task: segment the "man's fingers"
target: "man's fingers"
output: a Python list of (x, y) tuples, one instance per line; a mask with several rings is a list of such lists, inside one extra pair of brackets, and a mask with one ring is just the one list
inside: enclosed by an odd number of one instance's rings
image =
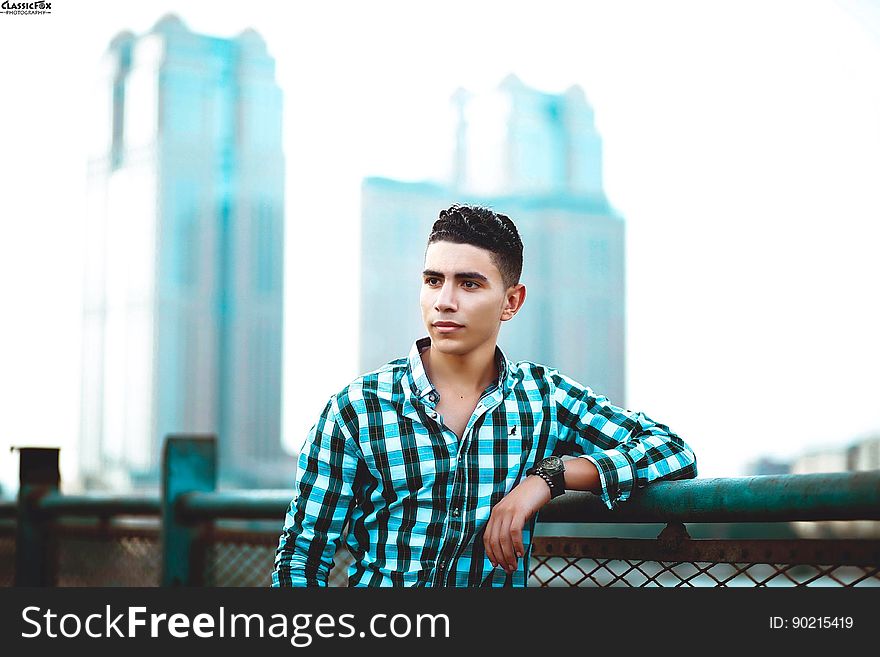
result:
[(520, 519), (516, 519), (511, 524), (510, 531), (513, 547), (516, 557), (522, 558), (524, 554), (524, 547), (522, 539), (522, 529), (524, 524)]
[(508, 571), (507, 558), (504, 553), (502, 542), (504, 519), (503, 514), (493, 511), (484, 534), (484, 545), (487, 556), (494, 567), (501, 567)]
[(483, 541), (486, 554), (493, 566), (496, 567), (498, 563), (498, 559), (495, 552), (492, 536), (492, 532), (497, 525), (497, 522), (493, 513), (484, 531), (484, 536)]
[(505, 570), (512, 571), (516, 569), (516, 556), (514, 552), (513, 544), (510, 533), (511, 523), (512, 518), (506, 514), (500, 525), (500, 535), (498, 539), (500, 544), (503, 562), (505, 565)]

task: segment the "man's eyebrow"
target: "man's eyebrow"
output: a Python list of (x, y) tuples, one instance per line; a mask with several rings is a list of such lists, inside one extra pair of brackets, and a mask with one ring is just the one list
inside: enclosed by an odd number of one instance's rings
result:
[[(453, 275), (457, 279), (467, 279), (478, 280), (489, 284), (489, 279), (484, 275), (478, 272), (458, 272)], [(444, 275), (440, 272), (427, 269), (423, 271), (423, 277), (431, 276), (432, 277), (444, 278)]]

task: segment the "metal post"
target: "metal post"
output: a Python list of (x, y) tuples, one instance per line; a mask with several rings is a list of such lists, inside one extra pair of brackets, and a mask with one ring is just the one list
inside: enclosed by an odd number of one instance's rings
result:
[(60, 482), (59, 457), (60, 448), (16, 448), (20, 456), (20, 481), (17, 510), (15, 565), (15, 586), (54, 586), (54, 569), (51, 564), (48, 533), (45, 522), (41, 519), (38, 506), (41, 498), (50, 492), (58, 491)]
[(214, 436), (177, 436), (171, 435), (166, 438), (163, 451), (162, 492), (162, 586), (194, 586), (201, 582), (201, 569), (196, 566), (200, 559), (196, 551), (199, 525), (182, 520), (176, 511), (182, 495), (196, 491), (214, 491), (216, 486), (216, 440)]

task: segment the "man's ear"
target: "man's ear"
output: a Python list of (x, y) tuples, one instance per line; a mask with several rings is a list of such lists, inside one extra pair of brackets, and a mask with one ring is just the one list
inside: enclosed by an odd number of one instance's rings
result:
[(502, 310), (501, 321), (506, 321), (510, 319), (521, 309), (526, 297), (526, 288), (524, 284), (520, 283), (511, 287), (506, 291), (505, 305)]

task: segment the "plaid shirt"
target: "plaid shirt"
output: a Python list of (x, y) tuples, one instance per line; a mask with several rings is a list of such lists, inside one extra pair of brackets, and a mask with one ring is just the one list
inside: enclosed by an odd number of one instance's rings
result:
[(659, 479), (683, 479), (697, 476), (694, 452), (667, 427), (643, 415), (614, 406), (606, 399), (551, 368), (525, 361), (513, 364), (495, 347), (499, 379), (485, 390), (460, 439), (445, 425), (435, 408), (440, 396), (428, 379), (419, 353), (431, 343), (427, 337), (415, 342), (409, 354), (357, 379), (331, 398), (307, 437), (299, 457), (295, 488), (276, 555), (272, 586), (326, 586), (336, 548), (348, 523), (347, 544), (355, 559), (349, 570), (349, 586), (526, 586), (534, 518), (523, 529), (525, 556), (514, 574), (492, 566), (485, 554), (482, 535), (493, 507), (523, 479), (526, 470), (548, 455), (576, 454), (596, 464), (601, 480), (601, 498), (610, 509), (629, 498), (631, 491)]

